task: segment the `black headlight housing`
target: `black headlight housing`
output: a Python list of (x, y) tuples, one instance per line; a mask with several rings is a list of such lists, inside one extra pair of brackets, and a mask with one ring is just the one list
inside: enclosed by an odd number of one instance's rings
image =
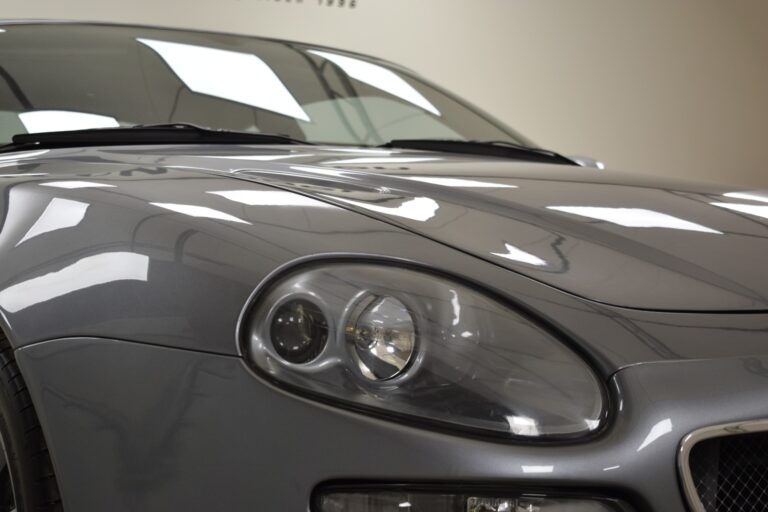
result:
[(604, 387), (586, 362), (545, 328), (502, 300), (457, 280), (411, 268), (375, 263), (326, 262), (297, 267), (269, 280), (257, 293), (242, 325), (243, 351), (257, 371), (283, 386), (344, 406), (387, 417), (509, 439), (532, 440), (579, 439), (598, 431), (607, 415)]

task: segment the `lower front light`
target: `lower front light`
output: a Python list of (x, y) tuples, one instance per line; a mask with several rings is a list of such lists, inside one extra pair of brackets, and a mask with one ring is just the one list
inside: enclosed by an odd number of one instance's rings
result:
[(624, 512), (630, 510), (624, 505), (616, 500), (554, 497), (530, 494), (491, 495), (485, 496), (481, 494), (452, 494), (425, 492), (419, 493), (404, 491), (376, 491), (374, 492), (330, 492), (319, 496), (315, 512)]

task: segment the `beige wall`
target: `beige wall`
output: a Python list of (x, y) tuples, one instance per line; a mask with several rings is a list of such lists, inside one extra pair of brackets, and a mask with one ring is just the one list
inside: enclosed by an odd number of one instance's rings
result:
[(597, 156), (614, 168), (703, 179), (768, 189), (768, 29), (768, 3), (764, 0), (647, 0), (633, 2), (613, 0), (359, 0), (356, 9), (317, 6), (318, 0), (127, 0), (26, 0), (4, 4), (0, 16), (7, 18), (55, 18), (124, 21), (228, 31), (315, 42), (377, 55), (407, 65), (492, 113), (545, 146), (566, 153)]

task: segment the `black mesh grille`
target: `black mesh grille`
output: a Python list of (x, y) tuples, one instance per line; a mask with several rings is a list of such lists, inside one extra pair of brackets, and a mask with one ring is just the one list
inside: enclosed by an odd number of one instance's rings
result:
[(706, 512), (768, 512), (768, 433), (756, 433), (736, 435), (705, 440), (695, 445), (690, 454), (690, 468), (693, 482)]

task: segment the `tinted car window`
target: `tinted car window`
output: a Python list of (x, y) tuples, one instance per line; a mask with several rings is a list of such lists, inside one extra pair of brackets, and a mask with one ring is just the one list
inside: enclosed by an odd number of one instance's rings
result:
[(0, 142), (7, 142), (16, 133), (176, 122), (192, 123), (211, 128), (282, 134), (312, 142), (358, 145), (378, 145), (397, 138), (431, 138), (529, 143), (507, 128), (405, 70), (376, 59), (308, 45), (238, 36), (146, 28), (68, 24), (53, 25), (8, 25), (0, 35)]

